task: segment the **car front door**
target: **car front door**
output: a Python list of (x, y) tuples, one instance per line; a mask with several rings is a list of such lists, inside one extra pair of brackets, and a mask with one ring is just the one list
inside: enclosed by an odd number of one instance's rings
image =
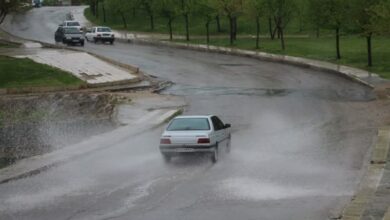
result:
[(225, 130), (224, 132), (224, 126), (222, 122), (220, 121), (218, 117), (214, 116), (211, 119), (212, 121), (215, 133), (216, 139), (218, 143), (222, 142), (225, 138), (223, 137), (225, 136), (224, 134)]

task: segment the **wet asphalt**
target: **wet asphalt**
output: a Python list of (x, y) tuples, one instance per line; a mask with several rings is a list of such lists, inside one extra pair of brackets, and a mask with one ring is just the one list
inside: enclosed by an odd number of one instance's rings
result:
[[(327, 219), (335, 217), (353, 195), (363, 171), (365, 160), (376, 131), (370, 104), (374, 96), (371, 90), (333, 74), (281, 64), (240, 57), (118, 42), (114, 46), (86, 43), (85, 50), (125, 63), (140, 67), (145, 72), (176, 83), (162, 93), (183, 96), (188, 105), (184, 114), (217, 114), (224, 122), (233, 124), (232, 150), (229, 154), (223, 153), (218, 163), (213, 165), (208, 157), (190, 157), (176, 158), (169, 164), (164, 163), (158, 151), (159, 136), (163, 128), (157, 128), (136, 136), (130, 136), (125, 139), (113, 139), (112, 144), (105, 149), (74, 160), (34, 176), (0, 185), (0, 219), (130, 219), (134, 220), (211, 219), (215, 220), (260, 219)], [(80, 18), (80, 8), (70, 7), (66, 8), (46, 8), (34, 9), (26, 14), (9, 18), (2, 27), (17, 36), (49, 42), (53, 42), (54, 30), (70, 9)]]

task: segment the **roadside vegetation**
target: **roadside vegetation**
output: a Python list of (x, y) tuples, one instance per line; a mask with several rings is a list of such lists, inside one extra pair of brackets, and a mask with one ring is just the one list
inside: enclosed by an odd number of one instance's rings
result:
[(390, 28), (390, 0), (91, 0), (86, 2), (91, 6), (85, 12), (86, 17), (94, 23), (109, 26), (115, 29), (143, 32), (160, 33), (168, 34), (171, 40), (183, 40), (175, 39), (175, 35), (181, 35), (186, 42), (228, 46), (319, 59), (366, 69), (380, 74), (384, 77), (390, 78), (390, 65), (387, 61), (390, 56), (389, 42)]
[(42, 86), (46, 87), (57, 86), (76, 86), (84, 84), (82, 81), (68, 73), (53, 67), (47, 65), (35, 63), (35, 62), (29, 59), (25, 58), (21, 59), (4, 56), (0, 56), (0, 88), (9, 88), (32, 87), (38, 87)]

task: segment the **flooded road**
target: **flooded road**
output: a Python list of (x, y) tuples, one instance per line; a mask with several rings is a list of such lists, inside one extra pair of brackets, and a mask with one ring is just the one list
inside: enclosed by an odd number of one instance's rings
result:
[[(211, 219), (215, 220), (258, 219), (326, 219), (336, 216), (353, 194), (364, 168), (365, 158), (372, 143), (379, 121), (373, 100), (374, 96), (371, 90), (333, 74), (276, 63), (259, 61), (254, 59), (160, 47), (119, 43), (112, 46), (86, 43), (85, 50), (128, 64), (138, 66), (147, 73), (172, 81), (176, 84), (161, 93), (183, 96), (188, 104), (184, 114), (217, 114), (224, 121), (233, 125), (232, 150), (230, 154), (223, 154), (217, 164), (213, 165), (208, 158), (198, 157), (175, 158), (170, 164), (165, 164), (157, 150), (162, 127), (137, 135), (130, 135), (124, 139), (112, 138), (112, 144), (105, 149), (56, 167), (34, 176), (0, 185), (0, 219), (130, 219), (134, 220)], [(29, 11), (27, 15), (20, 15), (6, 21), (4, 28), (16, 35), (51, 42), (55, 28), (69, 10), (73, 10), (76, 17), (81, 17), (82, 8), (74, 7), (60, 8), (42, 8)]]

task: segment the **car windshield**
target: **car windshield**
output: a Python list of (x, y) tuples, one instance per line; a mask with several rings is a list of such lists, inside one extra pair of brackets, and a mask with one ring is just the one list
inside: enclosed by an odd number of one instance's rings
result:
[(77, 34), (81, 33), (80, 30), (79, 30), (76, 28), (65, 28), (65, 33), (68, 34)]
[(97, 31), (100, 32), (111, 32), (111, 29), (109, 28), (103, 27), (105, 28), (97, 28)]
[(167, 129), (169, 131), (179, 131), (198, 130), (210, 130), (210, 127), (209, 122), (207, 118), (177, 118), (179, 119), (174, 119), (170, 124)]
[(67, 26), (80, 26), (79, 22), (69, 22), (68, 21)]

